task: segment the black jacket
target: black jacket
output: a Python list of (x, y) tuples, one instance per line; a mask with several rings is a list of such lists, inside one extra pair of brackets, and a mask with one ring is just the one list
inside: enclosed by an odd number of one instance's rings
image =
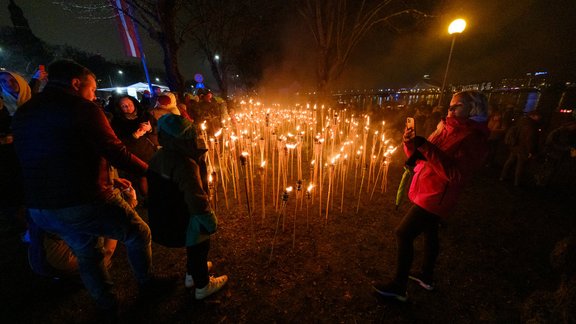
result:
[(67, 89), (52, 84), (48, 84), (43, 91), (18, 109), (12, 122), (12, 126), (16, 151), (21, 164), (27, 208), (63, 208), (79, 205), (106, 198), (112, 191), (112, 187), (108, 167), (109, 162), (118, 168), (144, 175), (148, 165), (130, 153), (114, 133), (104, 113), (97, 105), (74, 94)]

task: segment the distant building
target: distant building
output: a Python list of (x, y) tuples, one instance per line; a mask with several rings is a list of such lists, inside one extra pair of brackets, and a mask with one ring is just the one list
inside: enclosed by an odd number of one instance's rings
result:
[(549, 77), (548, 72), (543, 71), (541, 72), (527, 72), (524, 76), (515, 78), (505, 78), (500, 81), (499, 88), (504, 89), (511, 89), (534, 88), (541, 88), (549, 86)]

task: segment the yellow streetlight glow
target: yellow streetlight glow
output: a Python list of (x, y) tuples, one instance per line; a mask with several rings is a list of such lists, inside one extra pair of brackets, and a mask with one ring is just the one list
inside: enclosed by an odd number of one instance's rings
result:
[(466, 27), (466, 21), (463, 19), (456, 19), (449, 25), (448, 30), (449, 34), (460, 33), (462, 33)]
[(456, 19), (449, 25), (448, 30), (449, 34), (453, 36), (447, 63), (442, 85), (440, 92), (438, 101), (438, 105), (441, 106), (447, 78), (450, 64), (453, 50), (457, 34), (459, 34), (463, 32), (466, 26), (466, 21), (463, 19)]

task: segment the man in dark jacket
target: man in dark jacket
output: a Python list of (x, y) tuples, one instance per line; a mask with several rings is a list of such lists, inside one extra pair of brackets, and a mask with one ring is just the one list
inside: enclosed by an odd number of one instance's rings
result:
[(116, 300), (111, 290), (111, 281), (103, 259), (103, 250), (97, 248), (98, 237), (104, 237), (115, 239), (125, 244), (129, 260), (138, 283), (144, 288), (151, 284), (151, 240), (149, 227), (122, 198), (119, 190), (113, 187), (126, 188), (131, 184), (123, 179), (110, 180), (109, 164), (144, 176), (148, 165), (131, 154), (113, 132), (102, 110), (94, 103), (96, 84), (95, 75), (88, 69), (72, 61), (62, 60), (49, 65), (49, 81), (43, 92), (34, 97), (18, 110), (13, 119), (13, 130), (17, 154), (21, 163), (25, 192), (25, 203), (34, 222), (44, 230), (59, 235), (70, 247), (78, 259), (80, 274), (86, 288), (103, 310), (116, 310)]

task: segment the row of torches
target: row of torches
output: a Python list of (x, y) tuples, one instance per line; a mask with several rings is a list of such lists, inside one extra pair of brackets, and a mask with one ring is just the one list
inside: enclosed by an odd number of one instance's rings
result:
[[(322, 215), (326, 224), (329, 220), (329, 213), (338, 199), (340, 212), (344, 211), (345, 193), (353, 182), (352, 193), (357, 194), (356, 214), (359, 210), (362, 192), (370, 193), (370, 200), (379, 186), (382, 193), (387, 191), (387, 173), (391, 158), (397, 149), (385, 136), (385, 122), (383, 121), (371, 131), (369, 115), (357, 115), (346, 109), (337, 111), (330, 108), (298, 105), (289, 109), (283, 109), (276, 105), (265, 109), (260, 103), (242, 102), (241, 107), (243, 112), (222, 121), (221, 127), (208, 137), (209, 128), (206, 121), (201, 124), (202, 137), (208, 149), (209, 190), (213, 207), (217, 211), (218, 193), (222, 192), (227, 210), (229, 206), (229, 198), (245, 202), (253, 229), (253, 210), (256, 205), (254, 183), (257, 174), (261, 191), (260, 195), (261, 222), (266, 218), (266, 204), (271, 202), (278, 215), (274, 243), (280, 223), (284, 231), (286, 210), (290, 195), (295, 191), (295, 204), (293, 246), (296, 234), (296, 214), (306, 206), (306, 223), (308, 228), (310, 207), (317, 203), (318, 215)], [(308, 163), (307, 181), (303, 180), (305, 175), (304, 161)], [(308, 185), (304, 192), (304, 182)], [(239, 184), (244, 177), (244, 184)]]

